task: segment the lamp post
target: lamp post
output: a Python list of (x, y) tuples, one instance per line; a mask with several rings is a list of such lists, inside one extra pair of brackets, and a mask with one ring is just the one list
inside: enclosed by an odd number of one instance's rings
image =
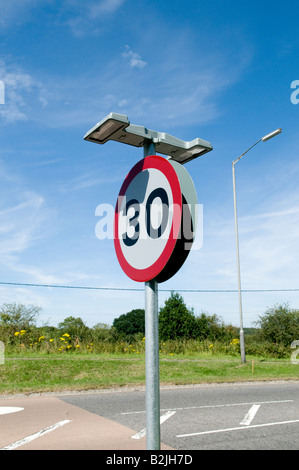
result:
[[(144, 158), (151, 155), (155, 155), (156, 152), (165, 155), (179, 163), (183, 164), (208, 152), (213, 149), (212, 145), (208, 142), (197, 138), (189, 142), (186, 142), (164, 133), (153, 131), (142, 126), (130, 124), (127, 116), (115, 113), (111, 113), (83, 136), (85, 140), (101, 144), (111, 140), (137, 147), (143, 147)], [(159, 378), (159, 347), (158, 324), (158, 283), (155, 278), (145, 282), (145, 326), (146, 348), (145, 360), (146, 364), (146, 441), (148, 450), (160, 450), (160, 401)]]
[(242, 299), (241, 283), (240, 268), (240, 264), (238, 232), (237, 210), (236, 193), (235, 170), (235, 164), (250, 150), (260, 142), (262, 141), (264, 142), (274, 137), (282, 132), (282, 128), (280, 128), (266, 135), (257, 141), (235, 160), (232, 163), (233, 184), (234, 204), (235, 233), (236, 239), (236, 245), (237, 265), (238, 285), (239, 305), (240, 327), (240, 340), (241, 360), (244, 364), (246, 361), (245, 346), (243, 324)]
[(189, 142), (184, 141), (165, 133), (158, 132), (151, 130), (139, 125), (130, 124), (127, 116), (115, 113), (111, 113), (97, 124), (84, 135), (84, 140), (94, 142), (100, 144), (104, 144), (109, 140), (111, 140), (137, 147), (147, 147), (153, 144), (152, 151), (154, 148), (156, 152), (168, 156), (179, 163), (183, 164), (208, 152), (213, 149), (212, 145), (208, 142), (201, 139), (197, 138)]

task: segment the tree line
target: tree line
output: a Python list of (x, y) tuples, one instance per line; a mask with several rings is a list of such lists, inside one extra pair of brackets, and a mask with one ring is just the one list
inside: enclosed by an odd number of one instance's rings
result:
[[(197, 317), (192, 309), (187, 308), (182, 296), (177, 293), (172, 292), (170, 297), (166, 300), (164, 305), (159, 312), (159, 338), (163, 341), (178, 339), (195, 339), (199, 340), (210, 339), (211, 341), (220, 340), (230, 340), (238, 335), (238, 329), (230, 325), (225, 325), (219, 316), (202, 313)], [(145, 334), (145, 313), (144, 309), (135, 309), (117, 318), (113, 321), (113, 326), (120, 338), (130, 337), (129, 338), (139, 333)]]
[[(41, 309), (33, 305), (27, 306), (15, 303), (13, 304), (3, 304), (0, 308), (0, 340), (7, 344), (19, 341), (23, 334), (30, 341), (38, 341), (46, 334), (50, 337), (56, 338), (66, 334), (78, 341), (97, 342), (116, 342), (125, 341), (129, 342), (141, 340), (145, 335), (145, 309), (134, 309), (114, 319), (112, 326), (100, 323), (91, 328), (87, 326), (80, 317), (69, 316), (59, 323), (57, 327), (50, 326), (36, 327), (36, 321)], [(159, 312), (159, 337), (161, 341), (183, 341), (194, 340), (199, 342), (206, 341), (227, 343), (239, 337), (239, 328), (232, 325), (226, 325), (219, 316), (202, 313), (196, 316), (193, 310), (187, 307), (182, 296), (173, 291)], [(261, 343), (266, 344), (269, 351), (278, 354), (285, 354), (285, 348), (290, 348), (292, 342), (299, 339), (299, 310), (292, 309), (286, 304), (284, 305), (276, 305), (259, 316), (254, 328), (245, 330), (245, 339), (253, 351), (258, 351)]]

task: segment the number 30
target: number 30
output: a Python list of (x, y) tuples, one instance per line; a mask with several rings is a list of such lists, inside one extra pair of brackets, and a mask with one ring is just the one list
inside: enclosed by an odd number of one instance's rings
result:
[[(160, 187), (152, 191), (148, 197), (145, 208), (145, 222), (147, 234), (154, 239), (160, 238), (164, 232), (167, 226), (169, 214), (169, 201), (167, 193), (164, 189)], [(134, 208), (134, 213), (132, 217), (129, 218), (129, 222), (128, 231), (132, 226), (134, 230), (133, 236), (129, 236), (127, 232), (122, 236), (125, 245), (131, 247), (138, 241), (140, 232), (139, 215), (140, 217), (140, 204), (136, 199), (132, 199), (127, 202), (125, 207), (124, 216), (127, 216), (130, 208)], [(160, 225), (156, 228), (153, 227), (151, 221), (151, 205), (156, 198), (160, 198), (162, 205), (162, 216)]]

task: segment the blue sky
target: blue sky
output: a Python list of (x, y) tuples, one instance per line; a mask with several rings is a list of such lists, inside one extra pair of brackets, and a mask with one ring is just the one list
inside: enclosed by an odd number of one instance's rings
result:
[[(140, 289), (136, 291), (83, 290), (0, 285), (1, 304), (15, 302), (39, 305), (42, 309), (38, 322), (56, 325), (68, 316), (80, 316), (90, 327), (98, 322), (112, 324), (114, 318), (134, 308), (144, 308), (143, 285), (129, 280), (118, 265), (112, 240), (99, 240), (95, 234), (97, 205), (105, 203), (114, 205), (125, 175), (143, 155), (141, 149), (110, 142), (102, 146), (83, 141), (84, 134), (111, 111), (127, 115), (131, 123), (170, 134), (186, 141), (199, 137), (212, 143), (214, 151), (185, 165), (196, 186), (199, 203), (203, 205), (203, 247), (191, 253), (181, 270), (170, 280), (160, 285), (159, 302), (161, 307), (172, 289), (237, 290), (237, 281), (231, 162), (258, 139), (279, 127), (284, 131), (272, 140), (259, 144), (236, 165), (242, 289), (298, 289), (299, 239), (299, 163), (298, 154), (299, 132), (299, 106), (291, 102), (291, 83), (298, 78), (298, 5), (292, 2), (162, 0), (92, 0), (86, 4), (77, 0), (0, 0), (0, 79), (4, 85), (5, 97), (0, 107), (0, 282)], [(239, 324), (237, 293), (198, 293), (182, 293), (187, 305), (196, 313), (218, 314), (226, 323)], [(244, 326), (250, 326), (268, 307), (288, 301), (292, 308), (299, 308), (299, 292), (243, 293)]]

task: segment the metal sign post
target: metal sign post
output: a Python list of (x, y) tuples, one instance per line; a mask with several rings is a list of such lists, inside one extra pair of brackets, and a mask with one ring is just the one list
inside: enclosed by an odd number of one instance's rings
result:
[[(160, 393), (159, 370), (159, 341), (158, 318), (158, 282), (154, 279), (149, 281), (145, 282), (145, 350), (146, 376), (146, 446), (147, 450), (160, 450)], [(155, 154), (155, 146), (152, 142), (144, 146), (144, 157), (150, 156)]]
[(156, 280), (153, 280), (145, 282), (145, 351), (146, 373), (146, 446), (148, 450), (160, 450), (160, 395), (159, 372), (159, 343), (158, 320), (158, 284)]
[[(137, 147), (144, 147), (144, 158), (133, 167), (127, 176), (120, 190), (115, 209), (114, 228), (114, 242), (117, 258), (124, 272), (133, 280), (145, 283), (145, 324), (146, 398), (146, 444), (148, 450), (160, 450), (160, 404), (159, 359), (158, 306), (158, 283), (166, 281), (178, 271), (185, 261), (191, 248), (194, 236), (185, 233), (184, 229), (186, 225), (190, 225), (191, 233), (195, 235), (196, 218), (195, 209), (197, 198), (193, 183), (188, 173), (181, 165), (212, 150), (211, 144), (198, 138), (190, 142), (186, 142), (164, 133), (153, 131), (142, 126), (131, 125), (126, 115), (111, 113), (83, 136), (85, 140), (101, 144), (111, 140)], [(155, 209), (161, 219), (158, 224), (154, 214)], [(168, 159), (156, 155), (156, 152), (167, 155)], [(153, 204), (153, 200), (159, 200), (158, 204)]]

